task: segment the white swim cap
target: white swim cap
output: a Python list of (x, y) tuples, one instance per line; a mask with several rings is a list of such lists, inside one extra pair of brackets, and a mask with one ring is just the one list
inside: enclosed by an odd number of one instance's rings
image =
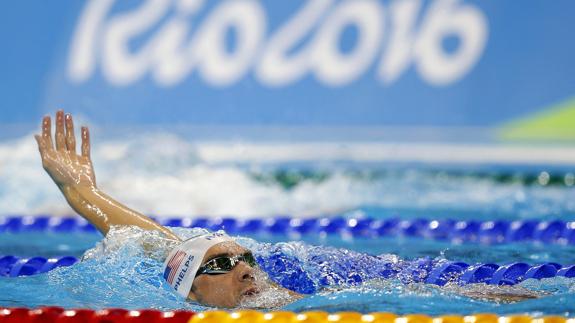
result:
[(188, 239), (176, 247), (170, 252), (163, 265), (164, 270), (163, 275), (164, 279), (175, 289), (177, 293), (187, 298), (197, 272), (202, 263), (204, 256), (209, 248), (219, 243), (229, 241), (233, 241), (228, 235), (222, 232), (215, 232), (213, 233), (205, 234)]

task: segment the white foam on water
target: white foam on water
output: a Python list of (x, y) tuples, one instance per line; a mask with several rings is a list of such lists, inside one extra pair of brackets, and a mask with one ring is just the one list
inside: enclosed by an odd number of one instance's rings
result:
[[(565, 187), (533, 187), (515, 182), (502, 183), (486, 178), (448, 177), (416, 170), (376, 177), (354, 175), (342, 168), (321, 168), (328, 158), (319, 158), (314, 169), (327, 174), (323, 179), (304, 178), (292, 187), (286, 187), (277, 181), (258, 180), (253, 173), (266, 175), (279, 168), (272, 165), (276, 162), (299, 161), (301, 156), (312, 157), (330, 147), (342, 147), (332, 158), (343, 160), (346, 155), (350, 161), (381, 152), (373, 150), (374, 146), (358, 144), (349, 149), (334, 143), (309, 143), (303, 148), (287, 144), (230, 143), (226, 156), (224, 143), (192, 143), (170, 133), (155, 133), (140, 137), (104, 139), (93, 143), (92, 154), (99, 188), (131, 207), (147, 214), (160, 215), (229, 215), (241, 217), (287, 214), (301, 216), (337, 213), (367, 206), (429, 210), (434, 209), (511, 212), (527, 216), (575, 211), (575, 196), (573, 189)], [(38, 152), (32, 134), (19, 139), (0, 142), (0, 214), (39, 214), (43, 213), (61, 215), (73, 213), (56, 187), (42, 168)], [(246, 162), (240, 167), (238, 161)]]

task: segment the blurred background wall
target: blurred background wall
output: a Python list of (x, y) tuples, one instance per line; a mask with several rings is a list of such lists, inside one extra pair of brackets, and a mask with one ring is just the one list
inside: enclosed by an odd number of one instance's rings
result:
[(43, 114), (62, 108), (77, 114), (95, 124), (175, 127), (198, 126), (238, 135), (254, 127), (317, 129), (327, 136), (346, 136), (376, 134), (388, 138), (458, 140), (462, 138), (572, 140), (575, 136), (575, 43), (573, 39), (575, 3), (568, 0), (547, 1), (475, 0), (348, 0), (267, 1), (257, 0), (211, 1), (189, 0), (142, 0), (34, 1), (25, 0), (2, 4), (0, 15), (2, 28), (0, 125), (4, 136), (33, 129)]
[[(37, 132), (41, 117), (60, 108), (73, 113), (78, 124), (88, 124), (92, 130), (94, 164), (100, 186), (111, 195), (148, 214), (204, 214), (217, 215), (328, 214), (347, 210), (385, 214), (390, 210), (464, 211), (508, 214), (510, 209), (525, 210), (526, 215), (558, 213), (573, 214), (570, 191), (552, 194), (542, 190), (547, 183), (575, 184), (572, 168), (575, 163), (575, 48), (573, 39), (575, 2), (568, 0), (346, 0), (224, 0), (137, 0), (37, 1), (23, 0), (3, 3), (0, 16), (0, 214), (67, 214), (71, 211), (42, 169), (31, 133)], [(426, 167), (444, 169), (462, 168), (497, 173), (480, 183), (461, 177), (444, 177), (442, 172), (426, 172)], [(525, 188), (515, 181), (544, 185)]]

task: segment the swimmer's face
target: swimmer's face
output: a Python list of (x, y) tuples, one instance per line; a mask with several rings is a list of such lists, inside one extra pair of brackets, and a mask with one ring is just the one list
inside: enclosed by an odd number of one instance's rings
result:
[[(231, 271), (226, 273), (213, 275), (207, 274), (201, 274), (196, 277), (194, 281), (190, 292), (188, 298), (196, 301), (202, 304), (218, 307), (225, 307), (229, 308), (238, 306), (244, 297), (248, 297), (258, 292), (255, 281), (255, 269), (241, 260)], [(232, 256), (241, 255), (250, 251), (233, 242), (223, 242), (210, 247), (202, 260), (202, 265), (214, 258), (221, 256)]]

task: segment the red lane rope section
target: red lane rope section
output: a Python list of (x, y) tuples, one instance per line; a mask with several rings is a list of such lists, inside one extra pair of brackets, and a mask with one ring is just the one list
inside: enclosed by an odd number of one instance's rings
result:
[(0, 323), (78, 323), (80, 322), (93, 323), (187, 323), (195, 313), (190, 311), (162, 311), (149, 309), (137, 310), (130, 310), (115, 308), (101, 310), (79, 309), (66, 309), (59, 307), (42, 307), (37, 309), (19, 308), (4, 308), (0, 307)]

